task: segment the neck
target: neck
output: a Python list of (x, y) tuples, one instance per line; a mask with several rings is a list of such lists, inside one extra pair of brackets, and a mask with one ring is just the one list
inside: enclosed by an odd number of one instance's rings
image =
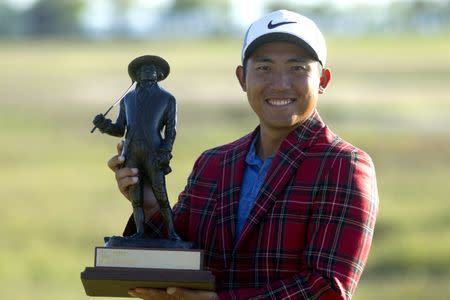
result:
[(138, 81), (138, 84), (151, 84), (157, 82), (156, 80), (145, 79), (145, 80)]
[(149, 88), (155, 84), (155, 81), (149, 81), (145, 80), (143, 81), (139, 81), (137, 84), (137, 88)]
[(274, 130), (267, 127), (261, 124), (260, 127), (260, 135), (258, 140), (256, 144), (256, 151), (258, 155), (262, 160), (266, 160), (267, 158), (276, 154), (280, 146), (283, 141), (296, 127), (283, 130)]

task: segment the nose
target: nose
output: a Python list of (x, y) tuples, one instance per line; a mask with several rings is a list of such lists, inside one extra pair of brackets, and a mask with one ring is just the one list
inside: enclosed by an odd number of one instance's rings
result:
[(291, 88), (291, 77), (289, 73), (287, 71), (283, 70), (279, 70), (273, 73), (272, 84), (273, 89), (281, 91), (287, 90)]

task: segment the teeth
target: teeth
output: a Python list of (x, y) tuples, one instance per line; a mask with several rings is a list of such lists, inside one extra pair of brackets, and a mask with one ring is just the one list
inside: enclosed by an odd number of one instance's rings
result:
[(276, 106), (280, 106), (287, 105), (293, 102), (293, 100), (291, 99), (268, 99), (267, 102), (272, 105)]

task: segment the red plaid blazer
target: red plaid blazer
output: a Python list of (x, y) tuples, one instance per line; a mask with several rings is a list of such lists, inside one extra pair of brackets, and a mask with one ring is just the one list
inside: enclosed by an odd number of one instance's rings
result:
[[(360, 278), (370, 249), (378, 207), (378, 198), (374, 167), (370, 158), (367, 154), (344, 141), (330, 131), (316, 112), (307, 121), (292, 132), (283, 142), (271, 165), (266, 178), (239, 239), (235, 242), (237, 212), (246, 155), (252, 140), (259, 128), (236, 141), (204, 152), (196, 161), (186, 187), (173, 209), (176, 230), (184, 239), (195, 242), (205, 253), (204, 266), (213, 272), (216, 278), (217, 293), (223, 299), (350, 299)], [(146, 230), (157, 237), (164, 231), (159, 220), (147, 224)]]

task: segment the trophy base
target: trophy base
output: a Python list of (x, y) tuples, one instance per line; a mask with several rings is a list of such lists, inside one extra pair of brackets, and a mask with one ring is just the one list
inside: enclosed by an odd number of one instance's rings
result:
[(211, 272), (203, 270), (203, 250), (193, 249), (193, 243), (175, 240), (142, 239), (114, 236), (105, 238), (106, 247), (96, 247), (94, 267), (86, 267), (81, 274), (81, 280), (85, 291), (88, 296), (113, 297), (130, 297), (128, 290), (139, 287), (158, 288), (176, 287), (203, 290), (215, 290), (215, 277)]
[(110, 237), (105, 237), (104, 239), (106, 247), (117, 248), (115, 247), (126, 248), (154, 248), (177, 249), (194, 249), (194, 243), (180, 240), (159, 239), (139, 238), (127, 237), (115, 236)]
[(88, 296), (116, 297), (132, 297), (128, 294), (128, 290), (137, 287), (159, 288), (176, 287), (204, 290), (209, 290), (213, 291), (215, 286), (214, 281), (214, 277), (211, 272), (200, 270), (179, 270), (157, 269), (124, 268), (102, 267), (87, 267), (81, 274), (81, 278), (85, 291)]

